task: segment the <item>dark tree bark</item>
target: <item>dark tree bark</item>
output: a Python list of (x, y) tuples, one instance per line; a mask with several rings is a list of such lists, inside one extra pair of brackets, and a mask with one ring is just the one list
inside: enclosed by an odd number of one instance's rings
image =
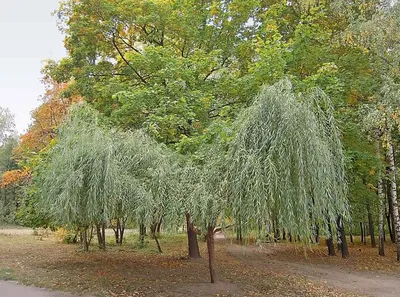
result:
[(208, 253), (209, 261), (209, 268), (211, 283), (215, 283), (218, 281), (215, 270), (215, 255), (214, 236), (214, 226), (208, 226), (207, 231), (206, 237)]
[(390, 214), (388, 214), (386, 215), (387, 223), (388, 231), (390, 236), (390, 240), (391, 240), (393, 244), (394, 242), (394, 233), (393, 233), (391, 221)]
[(140, 223), (139, 232), (140, 232), (139, 235), (141, 245), (144, 245), (145, 242), (144, 242), (146, 234), (146, 226), (142, 223), (141, 225)]
[(83, 247), (84, 251), (88, 251), (89, 250), (88, 237), (88, 229), (87, 227), (83, 230), (82, 237), (83, 243)]
[(242, 230), (241, 221), (239, 218), (238, 223), (236, 230), (236, 239), (239, 244), (242, 244), (243, 243)]
[(98, 242), (99, 248), (102, 248), (102, 242), (103, 244), (101, 229), (100, 224), (96, 224), (96, 231)]
[(315, 240), (318, 245), (320, 239), (319, 232), (319, 227), (318, 223), (316, 223), (315, 228)]
[(186, 213), (186, 226), (187, 232), (188, 244), (189, 258), (198, 259), (196, 258), (201, 258), (199, 250), (197, 235), (197, 234), (195, 230), (193, 222), (191, 222), (191, 217), (189, 213)]
[(354, 244), (354, 238), (352, 233), (350, 231), (350, 240), (351, 244), (355, 245)]
[(116, 221), (116, 225), (113, 229), (115, 236), (116, 244), (122, 245), (124, 236), (125, 227), (127, 219), (128, 218), (117, 218)]
[(284, 228), (282, 231), (282, 240), (286, 240), (286, 232)]
[(99, 248), (105, 250), (106, 246), (105, 241), (105, 224), (103, 223), (101, 224), (96, 224), (96, 233), (97, 235)]
[(361, 241), (363, 244), (364, 240), (364, 233), (363, 222), (360, 222), (360, 229)]
[(335, 248), (334, 248), (332, 232), (330, 222), (328, 225), (329, 236), (326, 240), (326, 243), (328, 248), (328, 252), (329, 256), (335, 256)]
[(340, 243), (340, 249), (342, 254), (342, 258), (347, 258), (349, 257), (349, 253), (346, 236), (343, 221), (342, 219), (339, 215), (337, 222), (339, 235)]
[(157, 223), (155, 224), (154, 224), (150, 227), (152, 236), (156, 243), (159, 253), (162, 253), (162, 250), (158, 239), (156, 233), (158, 223)]
[(376, 243), (374, 231), (374, 225), (372, 215), (370, 208), (370, 205), (368, 201), (367, 206), (368, 217), (369, 231), (371, 240), (371, 244), (374, 248), (376, 247)]
[(93, 236), (93, 227), (91, 227), (90, 233), (89, 231), (89, 227), (84, 227), (84, 229), (82, 233), (82, 240), (84, 251), (88, 251), (89, 249), (90, 244)]

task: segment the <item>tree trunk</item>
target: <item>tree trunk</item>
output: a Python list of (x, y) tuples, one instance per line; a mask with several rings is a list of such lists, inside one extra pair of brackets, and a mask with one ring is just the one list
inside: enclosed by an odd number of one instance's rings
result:
[(351, 244), (355, 245), (354, 244), (354, 238), (352, 233), (350, 231), (350, 240)]
[(391, 191), (391, 198), (393, 212), (395, 235), (395, 239), (397, 247), (397, 261), (400, 261), (400, 221), (398, 205), (397, 196), (397, 187), (396, 176), (397, 178), (396, 170), (396, 166), (394, 158), (394, 149), (390, 130), (388, 133), (388, 142), (389, 146), (388, 153), (388, 158), (390, 166)]
[(126, 224), (127, 218), (122, 218), (122, 223), (120, 223), (119, 239), (119, 244), (122, 245), (123, 241), (125, 228)]
[(326, 239), (326, 243), (328, 248), (328, 252), (329, 256), (335, 256), (335, 248), (334, 248), (332, 232), (330, 223), (328, 224), (329, 238)]
[(319, 243), (320, 238), (319, 231), (319, 227), (318, 223), (316, 223), (315, 228), (315, 240), (318, 245)]
[(100, 224), (96, 224), (96, 231), (98, 242), (99, 248), (102, 249), (103, 249), (103, 241), (102, 237), (101, 226)]
[(370, 203), (368, 201), (367, 203), (368, 221), (370, 233), (371, 243), (371, 244), (374, 249), (376, 247), (376, 243), (374, 231), (374, 227), (372, 215), (370, 207)]
[(157, 225), (156, 230), (157, 236), (160, 236), (162, 222), (163, 218), (161, 218)]
[(379, 208), (379, 254), (380, 256), (384, 256), (384, 247), (385, 235), (384, 224), (385, 200), (385, 196), (383, 192), (383, 186), (382, 177), (379, 177), (378, 181), (377, 190), (378, 197), (380, 205)]
[[(378, 198), (379, 202), (379, 219), (378, 217), (379, 225), (379, 254), (380, 256), (384, 256), (384, 247), (385, 235), (384, 224), (385, 202), (386, 198), (383, 189), (383, 184), (382, 173), (380, 169), (378, 172), (377, 193)], [(376, 149), (377, 159), (379, 160), (381, 159), (380, 148), (380, 136), (381, 135), (377, 134), (376, 139)]]
[(209, 269), (211, 281), (211, 283), (215, 283), (218, 281), (217, 278), (215, 270), (215, 256), (214, 237), (214, 226), (209, 226), (207, 232), (206, 237), (207, 245), (209, 260)]
[(365, 241), (365, 236), (363, 222), (360, 222), (360, 230), (361, 234), (360, 232), (361, 238), (361, 242), (364, 243)]
[(337, 221), (339, 235), (340, 243), (340, 249), (342, 254), (342, 258), (347, 258), (349, 257), (349, 253), (346, 236), (343, 221), (340, 215)]
[[(388, 207), (389, 212), (387, 217), (388, 223), (388, 227), (392, 243), (394, 243), (396, 242), (395, 237), (395, 232), (393, 210), (392, 199), (391, 182), (392, 181), (388, 180), (387, 189)], [(391, 169), (387, 170), (390, 171), (390, 170)]]
[(186, 225), (188, 242), (189, 258), (195, 259), (197, 258), (201, 258), (199, 250), (197, 235), (194, 229), (194, 226), (192, 222), (191, 223), (191, 218), (189, 213), (186, 213)]
[(116, 225), (114, 229), (113, 227), (113, 232), (114, 230), (116, 244), (119, 244), (120, 242), (120, 236), (121, 238), (120, 230), (120, 220), (118, 217), (116, 220)]
[[(391, 240), (393, 244), (394, 242), (394, 235), (393, 231), (392, 226), (390, 215), (391, 214), (387, 214), (386, 216), (387, 222), (388, 231), (390, 236), (390, 240)], [(388, 203), (391, 204), (391, 202)]]
[(236, 239), (239, 244), (242, 244), (243, 241), (242, 232), (241, 220), (239, 218), (238, 223), (238, 225), (236, 229)]
[(104, 250), (106, 249), (106, 245), (105, 230), (106, 224), (104, 223), (103, 222), (101, 227), (102, 237), (102, 249)]
[(140, 241), (141, 245), (144, 245), (144, 242), (146, 234), (146, 227), (143, 223), (141, 224), (140, 225), (139, 231), (140, 233), (139, 232)]
[(158, 224), (154, 224), (150, 227), (152, 236), (156, 243), (159, 253), (162, 253), (162, 250), (156, 234), (156, 232)]
[(89, 250), (88, 237), (88, 229), (89, 228), (85, 227), (82, 234), (83, 247), (84, 251), (88, 251)]

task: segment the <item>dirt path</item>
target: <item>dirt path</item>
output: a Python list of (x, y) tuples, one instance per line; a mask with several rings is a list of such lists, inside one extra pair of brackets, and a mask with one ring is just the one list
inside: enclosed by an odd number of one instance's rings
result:
[(50, 291), (44, 289), (32, 287), (24, 286), (17, 283), (16, 282), (0, 281), (0, 297), (19, 297), (23, 296), (36, 297), (73, 297), (73, 295), (58, 292)]
[(274, 270), (305, 277), (311, 280), (324, 283), (332, 287), (360, 294), (377, 297), (394, 297), (400, 296), (400, 276), (392, 274), (387, 274), (380, 272), (369, 272), (355, 271), (331, 265), (303, 263), (294, 263), (271, 259), (272, 252), (265, 248), (261, 250), (253, 247), (245, 247), (236, 245), (232, 245), (228, 250), (229, 254), (240, 260), (250, 263), (256, 267), (267, 266)]

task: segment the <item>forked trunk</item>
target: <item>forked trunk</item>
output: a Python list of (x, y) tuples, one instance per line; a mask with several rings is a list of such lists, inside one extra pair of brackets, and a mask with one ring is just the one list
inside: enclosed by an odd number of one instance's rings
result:
[(156, 233), (157, 227), (158, 224), (153, 224), (150, 229), (151, 229), (151, 232), (152, 236), (156, 243), (159, 253), (163, 253), (161, 247)]
[(215, 283), (217, 282), (217, 278), (215, 270), (215, 255), (214, 236), (214, 226), (209, 226), (207, 230), (206, 238), (209, 260), (209, 269), (211, 281), (211, 283)]
[(198, 258), (202, 257), (200, 255), (198, 243), (197, 236), (196, 232), (195, 232), (193, 223), (191, 222), (191, 218), (189, 213), (186, 213), (186, 220), (187, 226), (186, 224), (188, 242), (189, 258)]

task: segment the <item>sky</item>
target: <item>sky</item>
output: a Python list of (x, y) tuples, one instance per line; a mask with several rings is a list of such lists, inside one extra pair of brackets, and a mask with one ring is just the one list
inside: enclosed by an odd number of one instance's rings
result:
[(57, 9), (59, 0), (14, 0), (12, 1), (1, 1), (0, 16), (0, 106), (9, 108), (15, 117), (16, 127), (19, 133), (23, 133), (28, 127), (31, 120), (31, 111), (40, 105), (39, 96), (44, 93), (44, 87), (41, 83), (41, 75), (40, 71), (43, 65), (43, 61), (47, 59), (59, 60), (66, 55), (63, 43), (63, 37), (56, 24), (56, 18), (50, 14)]

